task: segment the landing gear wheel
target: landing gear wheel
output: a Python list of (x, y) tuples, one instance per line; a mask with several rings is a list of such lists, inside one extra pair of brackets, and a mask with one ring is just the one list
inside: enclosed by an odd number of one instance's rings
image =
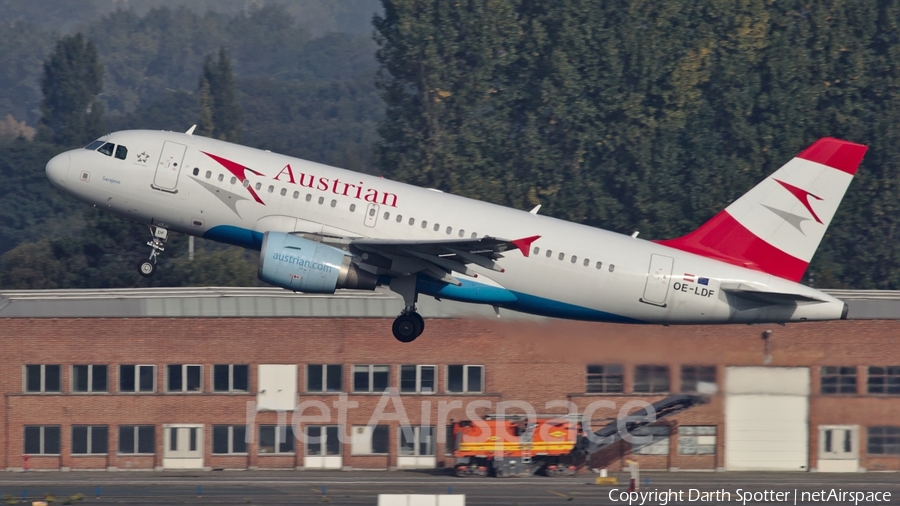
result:
[(424, 331), (424, 321), (421, 316), (416, 313), (402, 314), (396, 318), (392, 326), (393, 335), (399, 342), (408, 343), (413, 341)]
[(141, 276), (146, 277), (150, 277), (154, 275), (157, 269), (156, 264), (148, 260), (142, 262), (139, 266), (138, 270)]

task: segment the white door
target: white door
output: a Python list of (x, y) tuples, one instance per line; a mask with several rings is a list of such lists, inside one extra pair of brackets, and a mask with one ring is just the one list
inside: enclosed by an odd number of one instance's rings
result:
[(177, 185), (178, 179), (186, 149), (185, 145), (168, 141), (165, 141), (164, 145), (158, 162), (153, 185), (157, 189), (169, 191), (174, 191)]
[(414, 427), (409, 427), (405, 430), (401, 426), (399, 439), (400, 445), (398, 459), (398, 468), (435, 468), (437, 465), (435, 451), (435, 426), (418, 426)]
[(673, 258), (662, 255), (652, 254), (643, 296), (640, 300), (643, 302), (664, 307), (671, 278), (674, 262)]
[(165, 424), (163, 428), (164, 443), (163, 454), (163, 467), (167, 469), (203, 469), (203, 425), (189, 424)]
[(819, 472), (858, 472), (859, 468), (858, 433), (858, 426), (852, 425), (843, 426), (825, 425), (819, 425), (819, 443), (817, 468)]
[(374, 227), (376, 224), (378, 219), (379, 205), (374, 203), (369, 203), (366, 209), (365, 220), (364, 222), (367, 227)]
[(304, 463), (304, 468), (321, 469), (342, 469), (342, 461), (341, 444), (339, 438), (339, 426), (333, 425), (324, 426), (312, 425), (306, 426), (306, 445)]
[(726, 372), (725, 466), (727, 470), (794, 471), (807, 471), (809, 459), (808, 451), (809, 445), (808, 419), (810, 382), (809, 368), (747, 367), (729, 367)]

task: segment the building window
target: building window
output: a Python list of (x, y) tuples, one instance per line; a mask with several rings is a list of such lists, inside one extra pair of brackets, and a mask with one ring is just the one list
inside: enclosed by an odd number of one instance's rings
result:
[(131, 393), (151, 393), (155, 392), (156, 380), (155, 376), (156, 370), (156, 365), (129, 365), (119, 365), (119, 391)]
[(871, 455), (900, 455), (900, 426), (882, 426), (880, 427), (869, 427), (867, 430), (867, 452)]
[(198, 365), (171, 364), (167, 366), (167, 379), (166, 383), (168, 392), (198, 392), (202, 391), (202, 366)]
[(388, 365), (353, 365), (353, 379), (354, 383), (353, 388), (353, 392), (383, 392), (389, 387), (389, 375), (390, 369)]
[(449, 365), (447, 376), (447, 391), (453, 393), (479, 393), (483, 392), (483, 386), (484, 366), (478, 365)]
[(246, 431), (246, 426), (242, 425), (214, 425), (212, 429), (212, 454), (247, 454)]
[(900, 394), (900, 366), (870, 366), (868, 369), (868, 393), (873, 394)]
[(245, 393), (249, 391), (249, 366), (236, 364), (217, 364), (213, 366), (213, 388), (214, 392), (240, 392)]
[(259, 454), (279, 454), (294, 453), (294, 441), (295, 439), (292, 426), (288, 425), (261, 425), (259, 433)]
[(400, 365), (400, 392), (405, 393), (432, 393), (435, 391), (436, 371), (436, 366), (426, 365)]
[(650, 437), (649, 442), (641, 444), (634, 444), (633, 451), (634, 455), (669, 455), (670, 440), (670, 428), (667, 426), (648, 426), (635, 429), (631, 431), (632, 436), (639, 437)]
[(377, 455), (389, 453), (389, 426), (384, 425), (368, 426), (354, 426), (351, 438), (351, 453), (354, 455)]
[(119, 427), (119, 439), (118, 454), (155, 454), (155, 427), (152, 425), (123, 425)]
[(306, 384), (308, 392), (342, 392), (342, 365), (338, 364), (309, 364), (307, 367), (307, 382)]
[(619, 364), (614, 364), (610, 365), (587, 365), (586, 388), (586, 393), (620, 393), (624, 391), (623, 372), (623, 366)]
[(857, 394), (857, 368), (853, 366), (846, 367), (842, 366), (823, 366), (820, 370), (820, 388), (822, 394)]
[(399, 456), (435, 456), (435, 426), (416, 426), (414, 427), (399, 427), (400, 435), (399, 439), (400, 443)]
[(451, 425), (446, 425), (445, 432), (445, 442), (444, 455), (453, 455), (457, 445), (456, 442), (456, 437), (453, 431), (454, 425), (450, 424)]
[(668, 392), (670, 388), (669, 368), (667, 366), (649, 365), (640, 365), (635, 367), (634, 392), (649, 393)]
[(714, 455), (716, 452), (716, 440), (717, 426), (680, 426), (678, 429), (678, 455)]
[(24, 426), (24, 449), (23, 453), (29, 455), (56, 455), (60, 454), (60, 426)]
[(307, 439), (306, 444), (306, 456), (326, 456), (341, 455), (341, 447), (338, 432), (338, 426), (334, 425), (328, 426), (308, 425), (306, 428)]
[(108, 430), (107, 426), (79, 426), (77, 425), (72, 427), (71, 453), (74, 455), (86, 455), (107, 454)]
[(681, 392), (698, 392), (698, 384), (703, 383), (716, 384), (716, 366), (711, 366), (682, 365), (681, 370)]
[(108, 387), (107, 383), (108, 375), (108, 365), (72, 365), (72, 382), (71, 387), (73, 392), (87, 393), (90, 392), (108, 392)]
[(35, 365), (25, 365), (25, 391), (28, 393), (60, 392), (61, 378), (61, 365)]

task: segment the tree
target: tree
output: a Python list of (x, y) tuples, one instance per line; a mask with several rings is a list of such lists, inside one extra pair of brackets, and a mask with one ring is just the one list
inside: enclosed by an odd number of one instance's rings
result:
[(219, 49), (218, 60), (214, 62), (212, 57), (208, 55), (204, 61), (203, 70), (198, 83), (200, 112), (199, 125), (200, 129), (198, 133), (222, 140), (233, 142), (239, 142), (243, 117), (243, 113), (236, 100), (235, 83), (230, 62), (223, 47)]
[(67, 146), (84, 144), (103, 134), (103, 114), (104, 108), (98, 97), (102, 90), (103, 68), (99, 62), (96, 47), (92, 41), (86, 39), (79, 33), (72, 36), (67, 36), (60, 39), (49, 59), (44, 63), (41, 81), (41, 88), (44, 98), (40, 105), (42, 117), (39, 123), (38, 134), (39, 139)]

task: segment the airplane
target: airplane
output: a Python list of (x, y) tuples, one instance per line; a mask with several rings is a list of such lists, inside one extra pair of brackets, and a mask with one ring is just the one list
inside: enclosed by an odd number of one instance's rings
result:
[(831, 137), (818, 140), (693, 232), (679, 238), (651, 241), (537, 214), (539, 207), (527, 212), (192, 134), (194, 127), (185, 132), (135, 130), (110, 133), (83, 147), (57, 155), (46, 164), (46, 174), (54, 186), (88, 204), (150, 226), (150, 255), (137, 269), (142, 276), (152, 276), (170, 230), (260, 251), (258, 275), (263, 282), (297, 292), (333, 293), (338, 289), (373, 290), (382, 285), (402, 296), (404, 306), (391, 327), (396, 340), (409, 343), (422, 334), (425, 324), (416, 307), (418, 295), (493, 306), (497, 314), (503, 309), (565, 319), (627, 323), (676, 324), (763, 323), (847, 319), (848, 305), (832, 296), (799, 283), (868, 147)]

